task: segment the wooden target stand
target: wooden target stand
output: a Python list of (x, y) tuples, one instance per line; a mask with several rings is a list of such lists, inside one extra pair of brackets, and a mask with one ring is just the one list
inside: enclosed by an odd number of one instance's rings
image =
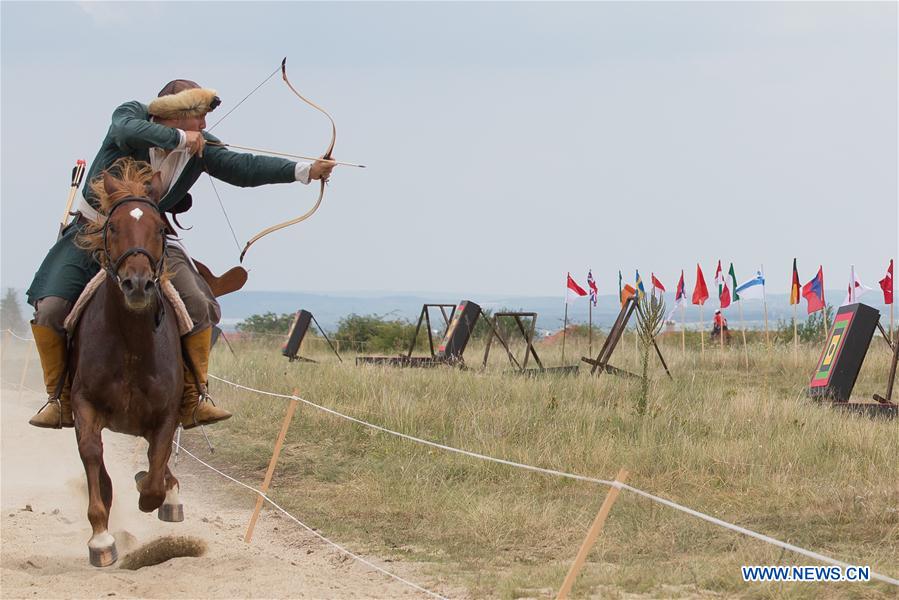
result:
[(311, 312), (301, 309), (295, 313), (294, 319), (289, 331), (287, 340), (282, 347), (282, 355), (288, 358), (289, 362), (299, 361), (313, 363), (317, 363), (317, 361), (299, 355), (301, 345), (309, 328), (310, 322), (313, 322), (332, 350), (340, 362), (342, 362), (340, 355), (323, 329), (317, 321)]
[[(590, 373), (592, 375), (599, 371), (599, 373), (605, 372), (630, 378), (640, 379), (641, 376), (613, 366), (609, 362), (613, 353), (623, 334), (632, 315), (638, 308), (636, 298), (632, 296), (627, 299), (620, 312), (596, 358), (581, 357), (582, 361), (592, 365)], [(654, 337), (652, 343), (658, 357), (668, 377), (672, 378), (671, 374)]]
[[(536, 332), (537, 312), (514, 312), (495, 312), (490, 320), (485, 318), (490, 326), (490, 331), (485, 348), (482, 369), (486, 369), (493, 338), (497, 338), (505, 350), (511, 364), (516, 369), (515, 373), (531, 376), (553, 373), (558, 374), (576, 374), (579, 366), (545, 367), (539, 357), (533, 344)], [(519, 361), (510, 349), (509, 341), (503, 337), (499, 325), (501, 319), (512, 319), (526, 344), (523, 358)], [(527, 366), (531, 356), (536, 363), (538, 368), (527, 369)], [(525, 319), (530, 319), (529, 323), (525, 323)]]
[[(899, 412), (899, 404), (892, 402), (892, 394), (896, 372), (899, 344), (892, 342), (880, 322), (880, 314), (877, 309), (861, 303), (854, 303), (840, 307), (828, 332), (828, 337), (809, 384), (808, 394), (812, 399), (831, 403), (831, 407), (875, 416), (896, 417)], [(887, 385), (886, 398), (874, 393), (873, 402), (853, 399), (852, 392), (876, 329), (880, 331), (891, 352), (891, 363)]]

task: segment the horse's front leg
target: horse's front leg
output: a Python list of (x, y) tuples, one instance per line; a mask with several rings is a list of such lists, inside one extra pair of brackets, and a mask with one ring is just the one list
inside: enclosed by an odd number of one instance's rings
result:
[(104, 424), (92, 407), (82, 397), (76, 400), (76, 436), (80, 456), (84, 466), (88, 485), (88, 518), (94, 532), (88, 543), (90, 563), (98, 568), (112, 565), (118, 558), (114, 538), (108, 531), (109, 510), (112, 502), (112, 485), (103, 461), (103, 450), (101, 433)]
[(165, 471), (165, 499), (158, 512), (158, 518), (163, 521), (170, 522), (182, 522), (184, 519), (183, 505), (179, 497), (180, 487), (178, 481), (171, 472), (167, 465)]
[(139, 494), (139, 509), (144, 512), (150, 512), (160, 507), (166, 498), (166, 476), (169, 472), (167, 465), (172, 449), (172, 442), (177, 422), (176, 418), (171, 418), (163, 425), (149, 434), (147, 438), (149, 444), (148, 453), (148, 472), (140, 473), (136, 476)]

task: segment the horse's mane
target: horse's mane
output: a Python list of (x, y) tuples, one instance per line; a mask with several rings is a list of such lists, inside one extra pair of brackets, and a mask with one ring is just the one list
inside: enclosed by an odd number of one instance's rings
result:
[[(116, 179), (122, 184), (121, 189), (111, 194), (105, 189), (103, 174), (93, 179), (90, 183), (90, 195), (98, 201), (100, 205), (99, 212), (105, 216), (109, 210), (117, 201), (130, 196), (140, 197), (144, 198), (148, 197), (148, 188), (154, 172), (151, 166), (147, 163), (127, 157), (116, 160), (105, 172)], [(102, 262), (106, 258), (98, 251), (103, 249), (102, 224), (90, 223), (75, 238), (75, 242), (78, 247), (94, 253), (98, 260)]]

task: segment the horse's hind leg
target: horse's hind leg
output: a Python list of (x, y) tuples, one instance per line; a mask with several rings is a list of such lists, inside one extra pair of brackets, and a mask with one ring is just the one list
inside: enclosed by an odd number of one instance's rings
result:
[(94, 532), (88, 543), (90, 562), (93, 566), (104, 567), (113, 564), (118, 558), (114, 538), (108, 531), (109, 508), (112, 502), (112, 488), (110, 479), (103, 463), (103, 451), (101, 434), (102, 426), (97, 420), (94, 412), (87, 409), (88, 415), (79, 415), (79, 426), (76, 432), (79, 452), (85, 469), (89, 493), (88, 506), (88, 518)]
[(163, 521), (170, 522), (182, 522), (184, 519), (183, 505), (180, 499), (179, 494), (180, 488), (178, 480), (173, 475), (168, 467), (166, 467), (165, 476), (165, 486), (166, 492), (165, 499), (160, 507), (158, 511), (158, 518)]

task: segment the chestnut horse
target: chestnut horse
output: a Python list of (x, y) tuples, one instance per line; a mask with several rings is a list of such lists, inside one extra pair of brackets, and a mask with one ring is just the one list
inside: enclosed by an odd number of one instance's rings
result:
[(102, 568), (117, 561), (116, 541), (108, 531), (108, 517), (113, 498), (112, 484), (103, 461), (102, 429), (143, 437), (148, 441), (149, 472), (136, 474), (140, 511), (149, 512), (160, 508), (159, 519), (179, 521), (184, 519), (178, 495), (178, 483), (167, 466), (177, 425), (183, 385), (183, 363), (179, 330), (174, 312), (161, 292), (161, 279), (165, 274), (166, 225), (156, 206), (162, 194), (160, 176), (143, 163), (122, 160), (113, 167), (118, 176), (106, 172), (91, 185), (100, 200), (107, 221), (101, 226), (88, 227), (79, 237), (79, 246), (94, 250), (107, 276), (83, 311), (73, 336), (70, 357), (71, 392), (78, 448), (86, 473), (89, 496), (88, 518), (94, 532), (88, 543), (91, 564)]

